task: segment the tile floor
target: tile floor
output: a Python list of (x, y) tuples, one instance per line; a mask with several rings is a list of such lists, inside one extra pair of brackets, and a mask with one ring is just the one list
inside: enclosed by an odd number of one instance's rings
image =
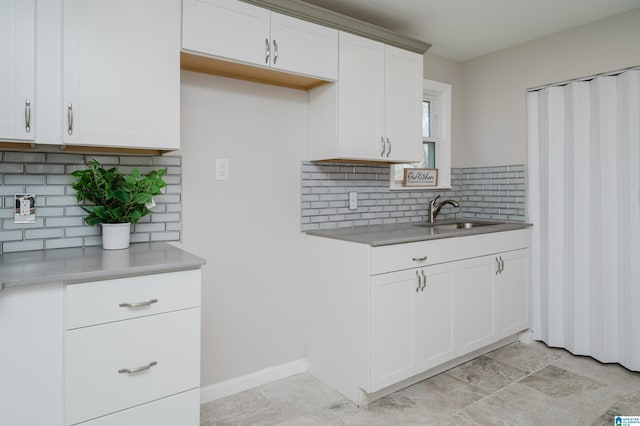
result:
[(614, 426), (613, 415), (640, 416), (640, 373), (631, 372), (618, 365), (600, 363), (588, 357), (574, 356), (562, 349), (551, 349), (539, 341), (529, 345), (515, 343), (499, 349), (431, 378), (399, 391), (373, 403), (367, 409), (358, 407), (309, 374), (300, 374), (219, 400), (201, 406), (201, 426), (224, 425), (474, 425), (544, 426), (563, 425)]

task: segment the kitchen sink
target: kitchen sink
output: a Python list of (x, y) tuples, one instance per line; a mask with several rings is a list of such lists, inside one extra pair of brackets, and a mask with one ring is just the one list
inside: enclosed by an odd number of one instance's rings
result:
[(460, 221), (447, 221), (432, 223), (424, 223), (414, 224), (414, 226), (421, 227), (425, 227), (434, 228), (440, 230), (455, 230), (470, 229), (480, 227), (505, 224), (503, 222), (481, 221), (476, 221), (462, 220)]

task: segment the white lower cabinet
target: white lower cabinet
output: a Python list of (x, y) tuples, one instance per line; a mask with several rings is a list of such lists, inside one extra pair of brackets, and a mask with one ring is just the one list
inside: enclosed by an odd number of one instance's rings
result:
[(83, 426), (121, 426), (125, 425), (146, 426), (165, 426), (188, 425), (198, 425), (200, 418), (200, 391), (197, 389), (178, 394), (106, 416), (80, 424)]
[(466, 353), (481, 348), (498, 340), (528, 328), (529, 320), (529, 249), (521, 249), (460, 261), (460, 286), (459, 299), (460, 317), (459, 340), (461, 353)]
[(181, 271), (71, 284), (57, 282), (11, 287), (0, 290), (0, 426), (55, 426), (79, 424), (97, 426), (186, 426), (199, 424), (200, 387), (200, 310), (201, 272), (199, 268)]
[(63, 416), (62, 408), (63, 358), (63, 300), (64, 294), (62, 282), (10, 288), (0, 290), (0, 425), (17, 426), (61, 425)]
[(370, 288), (370, 349), (371, 371), (368, 392), (374, 392), (419, 373), (448, 359), (454, 354), (454, 298), (457, 276), (455, 263), (444, 264), (406, 270), (372, 276)]
[(499, 338), (504, 337), (528, 328), (530, 319), (530, 312), (528, 292), (530, 287), (529, 283), (530, 271), (530, 249), (521, 249), (500, 254), (499, 258), (502, 263), (501, 270), (496, 279), (495, 292), (496, 333)]
[(416, 276), (410, 270), (372, 276), (371, 280), (370, 293), (370, 311), (369, 320), (371, 325), (370, 338), (370, 384), (368, 390), (373, 391), (380, 389), (412, 375), (416, 369), (415, 343), (416, 335), (415, 325), (416, 321)]
[(495, 296), (494, 273), (495, 256), (486, 256), (460, 261), (460, 272), (461, 280), (458, 301), (460, 310), (459, 343), (462, 352), (470, 352), (493, 342), (496, 335), (494, 317), (494, 302)]
[(309, 357), (309, 371), (358, 404), (370, 402), (370, 398), (397, 384), (525, 330), (529, 327), (529, 229), (378, 247), (324, 238), (308, 237), (312, 285), (310, 289), (311, 311)]
[(458, 318), (458, 309), (456, 302), (459, 281), (456, 262), (449, 262), (424, 268), (423, 284), (421, 292), (417, 295), (418, 313), (416, 326), (418, 333), (418, 357), (417, 361), (418, 369), (417, 373), (427, 370), (451, 359), (456, 355), (456, 346), (455, 337)]
[(64, 361), (64, 425), (73, 425), (88, 422), (93, 425), (127, 424), (172, 425), (197, 425), (199, 421), (199, 394), (200, 367), (200, 270), (185, 271), (66, 285), (66, 323)]

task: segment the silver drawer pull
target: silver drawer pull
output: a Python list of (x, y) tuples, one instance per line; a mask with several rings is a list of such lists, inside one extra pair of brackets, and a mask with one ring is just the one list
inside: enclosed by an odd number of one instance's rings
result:
[(414, 257), (412, 260), (417, 262), (421, 262), (426, 261), (428, 257), (426, 256), (425, 256), (418, 258)]
[(127, 374), (133, 374), (148, 370), (152, 367), (158, 364), (156, 361), (152, 361), (147, 365), (131, 369), (126, 368), (118, 370), (118, 373), (122, 374), (126, 373)]
[(30, 134), (31, 124), (31, 106), (30, 99), (26, 97), (25, 104), (25, 131)]
[(119, 307), (132, 308), (144, 307), (158, 302), (158, 299), (149, 299), (151, 300), (141, 302), (131, 303), (121, 303), (120, 302)]
[(68, 108), (68, 127), (67, 132), (68, 130), (68, 135), (72, 135), (73, 133), (73, 107), (71, 102), (69, 101), (67, 108)]

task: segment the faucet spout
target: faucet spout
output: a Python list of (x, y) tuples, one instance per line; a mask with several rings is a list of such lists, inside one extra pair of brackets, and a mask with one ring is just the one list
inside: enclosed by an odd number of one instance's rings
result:
[(439, 195), (433, 199), (429, 203), (429, 216), (428, 223), (435, 223), (436, 218), (441, 209), (447, 204), (451, 205), (455, 207), (459, 207), (460, 205), (458, 201), (452, 199), (448, 199), (438, 203), (437, 202), (441, 195)]

